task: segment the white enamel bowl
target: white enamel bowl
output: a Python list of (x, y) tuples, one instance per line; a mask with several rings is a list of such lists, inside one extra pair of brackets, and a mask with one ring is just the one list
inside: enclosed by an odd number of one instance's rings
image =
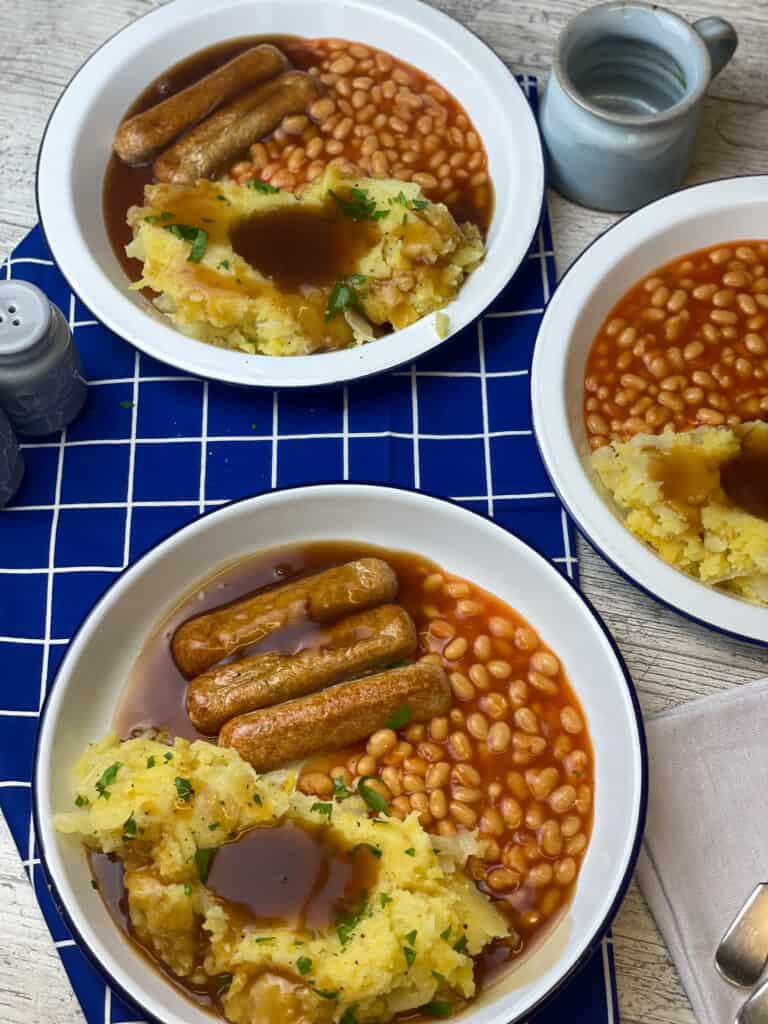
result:
[(352, 484), (330, 484), (273, 492), (234, 503), (201, 518), (165, 540), (122, 574), (95, 607), (69, 646), (43, 714), (35, 766), (34, 799), (37, 835), (53, 892), (80, 943), (103, 973), (151, 1018), (166, 1024), (210, 1024), (210, 1017), (187, 1001), (125, 940), (92, 887), (83, 849), (70, 837), (59, 836), (52, 826), (53, 813), (72, 807), (73, 791), (70, 768), (86, 744), (106, 733), (130, 666), (151, 628), (200, 578), (222, 564), (264, 548), (316, 539), (351, 539), (415, 551), (472, 580), (514, 606), (558, 653), (587, 714), (596, 759), (595, 820), (593, 833), (570, 910), (525, 963), (489, 989), (460, 1016), (466, 1024), (510, 1024), (523, 1019), (563, 982), (595, 945), (618, 907), (637, 855), (644, 820), (646, 796), (646, 752), (639, 710), (630, 680), (609, 634), (582, 597), (548, 561), (496, 524), (457, 505), (408, 490)]
[(135, 21), (96, 51), (68, 85), (48, 123), (39, 156), (37, 190), (40, 221), (55, 259), (72, 288), (106, 326), (153, 357), (200, 376), (245, 385), (296, 387), (329, 384), (381, 372), (416, 358), (439, 344), (432, 315), (379, 341), (351, 350), (293, 358), (253, 356), (220, 349), (185, 338), (139, 295), (128, 291), (128, 281), (110, 246), (101, 211), (102, 182), (114, 133), (131, 101), (155, 77), (182, 58), (224, 39), (253, 34), (300, 34), (307, 37), (340, 37), (377, 46), (425, 71), (454, 94), (476, 126), (486, 147), (496, 197), (486, 259), (446, 309), (452, 334), (473, 321), (498, 294), (521, 263), (536, 231), (543, 204), (543, 160), (538, 132), (531, 110), (512, 74), (484, 43), (448, 16), (417, 0), (224, 0), (176, 0)]
[(750, 641), (768, 643), (768, 608), (756, 606), (699, 583), (665, 563), (627, 530), (598, 489), (589, 462), (589, 450), (582, 415), (584, 369), (593, 338), (612, 307), (631, 286), (654, 268), (688, 252), (730, 240), (768, 238), (768, 176), (750, 176), (717, 181), (685, 189), (646, 206), (619, 222), (588, 247), (565, 275), (548, 306), (536, 342), (532, 373), (532, 397), (534, 429), (544, 462), (556, 490), (580, 530), (593, 546), (623, 574), (657, 599), (698, 622)]

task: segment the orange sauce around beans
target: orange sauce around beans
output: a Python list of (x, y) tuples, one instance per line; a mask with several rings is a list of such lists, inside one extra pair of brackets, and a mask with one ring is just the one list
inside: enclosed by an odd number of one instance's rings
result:
[(615, 440), (624, 441), (638, 433), (659, 433), (668, 425), (679, 431), (703, 425), (719, 426), (768, 419), (768, 241), (750, 240), (726, 243), (689, 253), (649, 273), (622, 297), (605, 320), (590, 350), (585, 373), (584, 415), (590, 446), (595, 449)]
[[(493, 193), (484, 146), (462, 107), (454, 98), (422, 72), (381, 51), (347, 41), (264, 35), (231, 39), (198, 52), (177, 63), (149, 84), (125, 112), (126, 119), (177, 93), (256, 44), (269, 42), (281, 48), (295, 68), (318, 75), (328, 92), (310, 108), (309, 116), (292, 115), (275, 132), (251, 146), (230, 168), (220, 168), (242, 184), (256, 177), (282, 188), (294, 189), (318, 176), (331, 159), (343, 159), (372, 177), (393, 177), (416, 181), (430, 200), (446, 202), (458, 223), (471, 221), (487, 232), (493, 208)], [(142, 205), (145, 186), (154, 182), (151, 163), (131, 167), (111, 154), (105, 174), (102, 201), (105, 224), (112, 248), (131, 281), (141, 277), (141, 261), (126, 257), (124, 249), (133, 237), (125, 218), (130, 205)], [(355, 66), (345, 76), (329, 69), (345, 58)]]
[[(169, 643), (183, 620), (267, 587), (366, 556), (382, 557), (396, 570), (400, 584), (398, 601), (414, 617), (420, 642), (415, 657), (437, 658), (450, 674), (454, 698), (448, 715), (425, 725), (407, 725), (397, 731), (395, 747), (372, 766), (358, 763), (366, 753), (366, 744), (312, 760), (301, 774), (304, 789), (311, 774), (326, 773), (319, 793), (330, 787), (329, 772), (344, 773), (351, 758), (380, 779), (398, 773), (423, 778), (423, 784), (409, 782), (408, 806), (390, 791), (390, 812), (400, 817), (416, 808), (427, 831), (446, 835), (461, 827), (477, 828), (485, 848), (483, 858), (472, 858), (469, 867), (478, 886), (505, 912), (521, 940), (516, 944), (494, 943), (475, 961), (477, 985), (490, 983), (502, 968), (543, 936), (571, 897), (591, 833), (594, 782), (592, 749), (582, 709), (555, 656), (516, 612), (500, 600), (417, 555), (350, 542), (321, 542), (269, 550), (224, 570), (197, 585), (149, 637), (137, 659), (113, 720), (115, 731), (122, 739), (154, 729), (190, 739), (212, 739), (197, 733), (185, 713), (185, 681), (174, 662)], [(272, 650), (290, 654), (317, 644), (323, 630), (312, 622), (298, 622), (240, 653), (244, 656)], [(120, 871), (106, 858), (94, 858), (93, 867), (119, 926), (126, 928)], [(448, 779), (433, 788), (434, 768), (441, 762), (448, 764)], [(185, 989), (193, 999), (207, 1001), (211, 995)], [(445, 796), (445, 815), (438, 805), (437, 789)], [(555, 821), (560, 832), (560, 847), (552, 825)], [(228, 853), (236, 858), (238, 843)]]

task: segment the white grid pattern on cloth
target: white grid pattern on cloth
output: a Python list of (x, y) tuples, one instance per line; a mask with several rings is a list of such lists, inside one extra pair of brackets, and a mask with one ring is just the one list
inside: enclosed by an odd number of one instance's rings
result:
[[(130, 385), (132, 400), (130, 433), (127, 438), (69, 439), (65, 430), (57, 441), (23, 442), (22, 450), (54, 448), (57, 452), (53, 503), (12, 506), (13, 511), (52, 512), (46, 567), (0, 567), (0, 574), (13, 576), (38, 575), (46, 578), (45, 606), (42, 636), (0, 636), (0, 642), (42, 647), (38, 709), (0, 709), (0, 718), (37, 719), (45, 697), (52, 649), (65, 646), (69, 639), (52, 635), (52, 595), (56, 575), (94, 572), (117, 573), (129, 563), (134, 510), (148, 508), (191, 508), (200, 512), (227, 503), (227, 498), (206, 498), (209, 443), (218, 442), (266, 442), (270, 443), (270, 486), (277, 486), (280, 441), (339, 439), (342, 446), (342, 479), (349, 479), (349, 442), (359, 439), (388, 438), (412, 442), (414, 487), (421, 486), (420, 441), (481, 440), (486, 484), (485, 493), (451, 496), (457, 501), (483, 503), (488, 514), (493, 515), (498, 501), (557, 500), (552, 490), (523, 493), (495, 492), (491, 441), (500, 437), (531, 436), (531, 430), (489, 430), (488, 381), (528, 376), (527, 367), (487, 371), (483, 319), (494, 320), (539, 317), (550, 295), (549, 264), (554, 252), (545, 245), (543, 228), (539, 229), (536, 246), (526, 259), (540, 262), (543, 304), (520, 309), (488, 311), (476, 324), (479, 370), (423, 370), (413, 366), (392, 375), (410, 379), (412, 431), (352, 431), (349, 425), (349, 387), (343, 387), (341, 431), (299, 434), (280, 434), (280, 400), (277, 392), (273, 392), (270, 434), (219, 435), (208, 432), (209, 383), (202, 384), (201, 425), (199, 434), (165, 437), (138, 437), (138, 421), (141, 386), (146, 383), (183, 383), (191, 378), (178, 374), (141, 375), (140, 353), (135, 352), (132, 375), (89, 380), (89, 386)], [(80, 509), (107, 509), (126, 510), (121, 565), (56, 566), (55, 557), (60, 512)], [(137, 448), (144, 445), (173, 445), (187, 442), (200, 446), (199, 489), (195, 500), (137, 500), (134, 496), (134, 475)], [(74, 448), (105, 444), (128, 448), (127, 494), (124, 501), (62, 502), (61, 497), (65, 451)], [(482, 432), (449, 435), (420, 433), (419, 382), (423, 378), (479, 380), (481, 392)], [(613, 991), (611, 937), (604, 939), (599, 953), (606, 1008), (598, 1023), (613, 1024), (618, 1020)], [(572, 550), (567, 516), (561, 509), (562, 554), (553, 557), (573, 580), (577, 562)], [(41, 862), (35, 855), (34, 826), (30, 815), (23, 863), (33, 886), (43, 880), (35, 876)], [(102, 1024), (145, 1024), (138, 1020), (114, 1017), (112, 991), (105, 985)], [(13, 266), (28, 264), (54, 268), (52, 260), (44, 258), (12, 255), (4, 263), (6, 279), (11, 277)], [(75, 320), (75, 296), (69, 293), (68, 321), (74, 332), (101, 325), (94, 319)], [(0, 780), (0, 790), (30, 790), (29, 780), (17, 779)], [(56, 948), (63, 952), (77, 947), (71, 938), (56, 940)], [(527, 95), (535, 88), (534, 79), (522, 80)], [(76, 967), (67, 968), (77, 992)], [(593, 1014), (588, 1024), (598, 1024)], [(96, 1018), (89, 1017), (89, 1024), (96, 1024)]]

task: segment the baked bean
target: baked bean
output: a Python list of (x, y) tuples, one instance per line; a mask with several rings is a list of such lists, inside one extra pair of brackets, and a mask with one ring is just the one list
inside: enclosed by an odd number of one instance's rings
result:
[(501, 753), (508, 748), (512, 738), (511, 731), (506, 722), (502, 721), (496, 721), (490, 728), (486, 742), (488, 750), (493, 753)]
[(582, 853), (586, 848), (587, 843), (586, 836), (582, 833), (577, 833), (576, 835), (566, 840), (564, 846), (565, 853), (569, 856), (576, 856)]
[(517, 887), (520, 882), (520, 875), (504, 867), (498, 867), (488, 873), (486, 880), (489, 887), (495, 891), (505, 891)]
[(404, 733), (405, 738), (411, 743), (417, 743), (423, 740), (425, 735), (426, 730), (424, 725), (420, 723), (412, 723), (405, 728)]
[(528, 874), (528, 881), (538, 888), (545, 886), (551, 883), (553, 876), (553, 866), (546, 862), (533, 865)]
[(538, 836), (538, 840), (540, 848), (547, 856), (556, 857), (560, 855), (563, 845), (563, 839), (560, 824), (554, 819), (547, 819), (540, 828)]
[(533, 797), (539, 800), (546, 799), (550, 794), (559, 781), (559, 771), (553, 767), (548, 767), (539, 771), (535, 770), (528, 770), (525, 774), (525, 782)]
[(567, 733), (574, 735), (582, 731), (583, 725), (581, 717), (574, 707), (566, 706), (561, 709), (560, 716), (560, 721), (563, 728)]
[(515, 679), (510, 682), (508, 688), (508, 697), (511, 704), (514, 708), (518, 708), (524, 706), (527, 700), (528, 694), (528, 688), (526, 682), (520, 679)]
[(535, 832), (542, 827), (548, 810), (541, 804), (537, 802), (533, 802), (526, 808), (524, 820), (526, 827)]
[(474, 639), (473, 644), (473, 653), (480, 661), (486, 661), (490, 658), (492, 651), (492, 647), (490, 637), (485, 634), (481, 634)]
[[(464, 732), (456, 731), (450, 735), (448, 742), (449, 749), (454, 759), (460, 761), (470, 760), (472, 753), (472, 745), (469, 738)], [(488, 743), (490, 749), (491, 736), (494, 726), (489, 732)]]
[(367, 743), (367, 753), (374, 758), (379, 758), (388, 753), (395, 747), (398, 741), (396, 733), (391, 729), (383, 729), (372, 734)]
[(482, 664), (473, 664), (469, 670), (469, 677), (472, 683), (480, 690), (485, 691), (489, 689), (491, 684), (491, 679), (487, 669)]
[(554, 677), (558, 675), (560, 668), (560, 664), (557, 658), (551, 652), (545, 651), (538, 651), (532, 655), (530, 662), (530, 667), (534, 670), (548, 676)]
[(585, 816), (589, 811), (591, 807), (591, 799), (592, 797), (590, 787), (582, 783), (577, 790), (576, 809), (580, 815)]
[(439, 716), (432, 719), (429, 724), (429, 733), (432, 740), (439, 742), (443, 741), (447, 738), (449, 730), (449, 722), (447, 718), (443, 716)]
[(300, 787), (303, 792), (310, 794), (321, 796), (326, 796), (331, 794), (333, 790), (333, 783), (330, 775), (320, 771), (312, 771), (304, 773), (300, 777)]
[(442, 759), (443, 755), (442, 747), (432, 742), (424, 740), (420, 742), (417, 751), (418, 755), (430, 764), (436, 763)]
[(507, 787), (513, 795), (519, 800), (524, 800), (528, 798), (529, 794), (529, 790), (523, 774), (517, 771), (511, 771), (506, 773), (505, 780)]
[(515, 797), (505, 796), (501, 798), (499, 806), (500, 812), (504, 821), (509, 829), (514, 830), (520, 825), (523, 819), (523, 813), (521, 805)]
[(512, 667), (508, 662), (502, 659), (496, 659), (487, 662), (487, 670), (494, 678), (502, 680), (508, 679), (512, 672)]
[(445, 639), (453, 638), (456, 634), (456, 630), (453, 624), (443, 619), (433, 619), (429, 625), (429, 632), (438, 638)]
[(470, 598), (463, 598), (458, 601), (456, 607), (456, 613), (462, 618), (467, 618), (474, 617), (482, 613), (484, 610), (482, 603)]
[(576, 874), (576, 864), (572, 856), (568, 856), (554, 863), (553, 870), (553, 876), (556, 883), (562, 886), (568, 886), (574, 881)]
[(468, 829), (474, 828), (477, 822), (477, 813), (468, 805), (459, 801), (451, 800), (448, 806), (449, 813), (456, 823)]
[(555, 813), (560, 814), (564, 813), (571, 809), (575, 804), (577, 795), (576, 790), (572, 785), (567, 784), (558, 787), (551, 792), (549, 796), (549, 803)]
[(514, 714), (514, 723), (527, 734), (534, 735), (538, 734), (540, 726), (537, 716), (527, 707), (519, 707)]
[(528, 862), (521, 846), (516, 843), (512, 842), (506, 844), (502, 852), (502, 863), (511, 871), (513, 871), (520, 877), (526, 876), (528, 869)]
[(496, 721), (506, 719), (508, 712), (508, 704), (504, 695), (496, 692), (491, 692), (481, 696), (479, 700), (479, 704), (482, 710), (491, 718)]
[(377, 764), (376, 758), (367, 753), (357, 760), (355, 771), (356, 771), (358, 775), (365, 776), (370, 776), (374, 774), (376, 770)]
[(412, 807), (409, 798), (403, 795), (399, 795), (390, 802), (388, 810), (389, 814), (402, 820), (411, 813)]
[(438, 820), (445, 818), (448, 812), (448, 802), (445, 794), (442, 789), (433, 789), (429, 796), (429, 810), (433, 817)]
[(527, 674), (527, 680), (530, 685), (540, 692), (548, 696), (555, 696), (558, 692), (558, 686), (551, 678), (537, 671), (529, 671)]
[(404, 792), (410, 794), (420, 792), (424, 792), (426, 788), (425, 781), (422, 775), (406, 772), (402, 777), (402, 785)]
[(564, 759), (563, 763), (566, 774), (569, 779), (580, 781), (584, 776), (588, 767), (588, 758), (586, 754), (583, 750), (577, 749), (568, 754)]
[(487, 807), (480, 817), (478, 827), (481, 834), (495, 836), (500, 836), (504, 833), (505, 829), (504, 823), (499, 811), (492, 807)]
[(482, 713), (478, 712), (474, 712), (467, 716), (467, 729), (471, 736), (479, 740), (484, 740), (488, 737), (489, 726), (488, 721)]
[(565, 735), (558, 735), (553, 744), (553, 755), (556, 760), (563, 760), (572, 748), (572, 742), (569, 736)]
[(427, 761), (417, 755), (406, 758), (403, 763), (403, 769), (407, 772), (423, 775), (425, 775), (429, 766)]
[(441, 788), (447, 784), (449, 780), (451, 772), (450, 764), (446, 761), (440, 761), (431, 765), (427, 770), (425, 778), (426, 789), (429, 791), (435, 789)]
[(380, 773), (381, 779), (388, 788), (394, 797), (402, 795), (401, 772), (397, 767), (388, 765), (383, 768)]
[(465, 702), (475, 699), (475, 688), (468, 678), (462, 673), (456, 672), (452, 672), (449, 677), (451, 688), (456, 699)]
[(458, 785), (452, 785), (452, 792), (453, 798), (467, 804), (477, 803), (483, 799), (483, 792), (479, 788), (475, 788)]
[(455, 661), (459, 660), (466, 654), (468, 647), (468, 641), (463, 637), (457, 637), (446, 646), (443, 652), (444, 657), (450, 661)]

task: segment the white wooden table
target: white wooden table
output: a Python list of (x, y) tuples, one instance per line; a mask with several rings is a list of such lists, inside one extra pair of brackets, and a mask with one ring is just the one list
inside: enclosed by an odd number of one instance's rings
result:
[[(0, 52), (0, 253), (1, 260), (35, 223), (34, 178), (37, 149), (48, 115), (64, 86), (85, 58), (111, 34), (158, 3), (154, 0), (3, 0)], [(691, 624), (642, 595), (607, 566), (585, 543), (579, 542), (583, 588), (605, 618), (627, 660), (646, 712), (652, 712), (757, 678), (768, 671), (768, 656), (756, 648), (728, 639)], [(760, 0), (667, 0), (667, 5), (691, 19), (718, 13), (731, 19), (742, 37), (736, 57), (710, 89), (691, 181), (765, 171), (768, 140), (768, 68), (764, 56), (768, 33), (768, 5)], [(5, 1024), (82, 1024), (82, 1016), (46, 930), (4, 821), (0, 820), (0, 1019)], [(691, 1024), (693, 1018), (688, 1001), (641, 895), (633, 885), (614, 926), (620, 1010), (623, 1024)], [(535, 74), (543, 83), (558, 32), (569, 17), (588, 4), (577, 0), (431, 0), (489, 41), (513, 70)], [(551, 194), (550, 206), (559, 272), (563, 272), (584, 246), (615, 219), (611, 215), (586, 211)]]

